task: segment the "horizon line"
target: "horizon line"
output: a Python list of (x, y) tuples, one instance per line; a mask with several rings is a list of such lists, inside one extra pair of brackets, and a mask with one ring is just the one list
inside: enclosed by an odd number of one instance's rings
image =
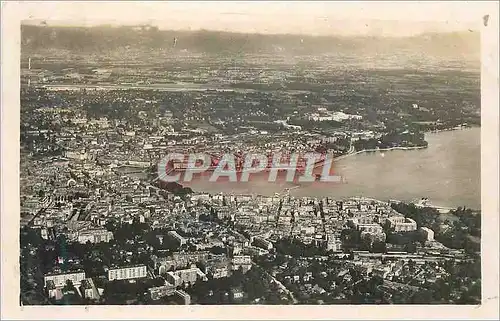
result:
[[(163, 28), (156, 24), (149, 22), (128, 24), (122, 23), (109, 22), (86, 24), (83, 22), (69, 22), (62, 20), (30, 19), (22, 19), (21, 26), (56, 28), (75, 28), (88, 29), (101, 28), (105, 27), (110, 29), (148, 27), (152, 27), (164, 32), (208, 32), (232, 34), (247, 35), (276, 36), (301, 36), (319, 38), (337, 37), (346, 38), (358, 37), (363, 38), (411, 38), (429, 35), (465, 34), (469, 33), (478, 34), (481, 30), (474, 28), (469, 28), (465, 27), (461, 29), (449, 30), (424, 30), (410, 34), (378, 34), (374, 32), (353, 32), (349, 33), (333, 32), (328, 33), (274, 32), (251, 31), (231, 30), (216, 28), (193, 28), (189, 27), (174, 29), (176, 28)], [(403, 20), (391, 20), (371, 19), (371, 21), (388, 22), (406, 22)], [(431, 21), (414, 21), (411, 23), (436, 23)], [(342, 19), (337, 22), (347, 21), (349, 20)]]

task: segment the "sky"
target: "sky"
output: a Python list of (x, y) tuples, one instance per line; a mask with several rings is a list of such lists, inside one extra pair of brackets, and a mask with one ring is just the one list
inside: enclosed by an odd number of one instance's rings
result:
[(412, 35), (424, 32), (442, 32), (472, 29), (479, 30), (483, 16), (491, 11), (492, 3), (481, 3), (472, 1), (454, 2), (450, 1), (436, 2), (429, 1), (421, 2), (331, 2), (317, 1), (313, 2), (293, 1), (227, 1), (217, 2), (205, 1), (201, 2), (195, 1), (184, 2), (178, 1), (82, 1), (78, 2), (62, 1), (24, 1), (18, 4), (22, 20), (30, 19), (45, 20), (50, 25), (84, 25), (88, 26), (102, 24), (125, 25), (147, 24), (156, 25), (161, 29), (184, 30), (197, 30), (201, 29), (259, 33), (288, 33), (321, 35), (340, 34), (362, 34), (400, 36)]

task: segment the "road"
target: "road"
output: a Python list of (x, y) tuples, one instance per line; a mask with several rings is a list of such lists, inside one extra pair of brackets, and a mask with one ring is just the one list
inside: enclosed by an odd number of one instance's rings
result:
[(274, 277), (268, 273), (266, 272), (277, 285), (290, 296), (293, 302), (293, 304), (298, 304), (298, 300), (294, 297), (293, 293), (287, 288), (279, 281)]
[(49, 208), (51, 207), (54, 202), (53, 201), (49, 201), (51, 202), (46, 206), (40, 209), (33, 217), (28, 223), (28, 226), (30, 226), (34, 223), (35, 219), (43, 213)]
[[(262, 269), (266, 274), (268, 276), (272, 279), (272, 281), (276, 283), (283, 291), (289, 295), (293, 302), (293, 304), (298, 304), (299, 301), (296, 299), (291, 291), (273, 276), (268, 272), (266, 270)], [(253, 262), (252, 263), (253, 265), (257, 265)]]

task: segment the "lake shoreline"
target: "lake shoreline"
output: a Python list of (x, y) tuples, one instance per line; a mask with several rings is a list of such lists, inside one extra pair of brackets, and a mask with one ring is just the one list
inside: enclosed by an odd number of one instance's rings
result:
[[(335, 161), (347, 158), (347, 157), (363, 153), (374, 152), (380, 152), (396, 150), (415, 150), (428, 148), (428, 144), (427, 146), (419, 146), (405, 147), (401, 146), (379, 149), (381, 148), (373, 149), (368, 149), (357, 151), (339, 156), (334, 158)], [(436, 130), (425, 131), (424, 134), (434, 134), (443, 132), (456, 131), (465, 130), (482, 127), (478, 125), (469, 125), (466, 127), (462, 126), (444, 129)]]
[(353, 156), (359, 154), (373, 152), (380, 152), (396, 150), (409, 150), (424, 149), (428, 147), (429, 146), (413, 146), (411, 147), (395, 147), (379, 149), (369, 149), (357, 151), (347, 154), (339, 156), (333, 159), (335, 160), (335, 161), (347, 158), (348, 157)]
[[(429, 133), (427, 146), (398, 147), (370, 150), (382, 152), (390, 150), (421, 150), (417, 153), (387, 153), (383, 159), (379, 153), (371, 153), (358, 157), (347, 157), (368, 151), (359, 151), (337, 157), (337, 170), (345, 177), (350, 177), (348, 184), (336, 184), (340, 186), (324, 187), (308, 184), (283, 184), (279, 186), (262, 183), (258, 180), (251, 182), (244, 186), (237, 184), (209, 184), (204, 182), (187, 184), (196, 193), (218, 194), (253, 195), (271, 196), (277, 194), (286, 195), (288, 191), (292, 196), (320, 198), (327, 197), (335, 199), (348, 199), (354, 197), (372, 198), (380, 201), (393, 200), (408, 203), (425, 196), (432, 200), (432, 205), (439, 207), (456, 208), (460, 206), (478, 210), (481, 208), (479, 174), (478, 167), (480, 126), (456, 131), (452, 133)], [(459, 150), (469, 156), (456, 158)], [(453, 172), (441, 169), (446, 165), (452, 168)], [(390, 175), (393, 169), (397, 169), (398, 175)]]

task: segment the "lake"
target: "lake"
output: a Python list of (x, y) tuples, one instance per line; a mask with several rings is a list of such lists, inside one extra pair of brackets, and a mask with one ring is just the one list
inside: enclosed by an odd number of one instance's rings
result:
[(470, 128), (466, 129), (425, 134), (429, 145), (427, 149), (405, 150), (397, 150), (356, 154), (337, 161), (334, 165), (334, 170), (345, 178), (346, 183), (317, 183), (295, 184), (283, 182), (279, 183), (270, 183), (266, 181), (265, 174), (263, 179), (256, 178), (247, 183), (212, 183), (205, 180), (192, 181), (189, 185), (193, 190), (214, 193), (252, 193), (266, 195), (271, 195), (278, 192), (283, 192), (285, 188), (294, 187), (290, 192), (294, 196), (332, 197), (338, 199), (356, 196), (361, 196), (384, 200), (394, 199), (406, 201), (412, 201), (426, 196), (433, 205), (452, 207), (464, 206), (480, 210), (481, 198), (480, 189), (481, 185), (480, 128)]

